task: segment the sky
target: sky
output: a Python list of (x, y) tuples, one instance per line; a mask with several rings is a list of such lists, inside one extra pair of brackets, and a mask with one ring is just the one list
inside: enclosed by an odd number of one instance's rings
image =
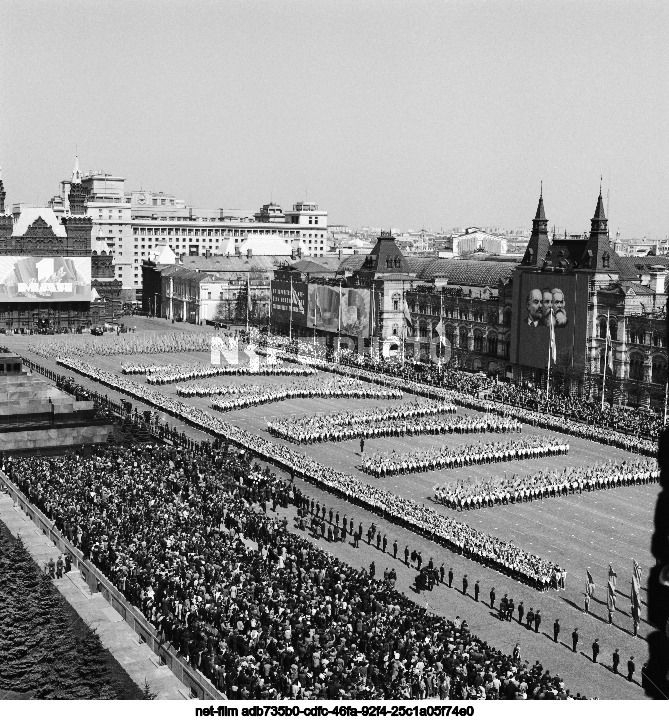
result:
[(3, 0), (0, 45), (0, 163), (8, 201), (45, 204), (70, 174), (77, 151), (82, 168), (126, 177), (126, 189), (162, 190), (197, 206), (255, 210), (272, 199), (286, 209), (305, 199), (328, 211), (330, 223), (436, 230), (462, 226), (530, 227), (542, 180), (548, 223), (575, 233), (589, 229), (602, 176), (612, 235), (619, 229), (622, 237), (666, 237), (669, 233), (669, 44), (669, 7), (665, 0), (587, 0), (539, 2), (532, 0), (345, 0), (133, 1)]

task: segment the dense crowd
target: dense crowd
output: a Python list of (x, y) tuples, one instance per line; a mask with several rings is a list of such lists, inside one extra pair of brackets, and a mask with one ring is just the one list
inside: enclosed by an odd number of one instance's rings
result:
[(5, 459), (4, 468), (20, 488), (147, 618), (163, 639), (231, 699), (485, 699), (566, 699), (570, 695), (558, 677), (500, 652), (470, 633), (466, 624), (431, 615), (384, 582), (352, 568), (287, 530), (287, 524), (262, 512), (269, 500), (301, 504), (298, 490), (280, 482), (268, 472), (215, 452), (190, 454), (181, 449), (147, 446), (109, 449), (87, 457), (72, 454), (58, 457)]
[[(345, 364), (302, 355), (299, 360), (325, 371), (362, 378), (372, 382), (394, 386), (418, 395), (439, 398), (447, 397), (461, 406), (488, 413), (494, 413), (514, 418), (522, 422), (554, 431), (568, 434), (650, 456), (657, 455), (657, 437), (645, 438), (641, 426), (638, 433), (623, 432), (597, 425), (592, 425), (553, 413), (551, 402), (542, 406), (542, 410), (533, 410), (482, 397), (480, 392), (475, 392), (477, 375), (456, 371), (463, 376), (458, 384), (453, 380), (452, 390), (447, 390), (444, 384), (436, 385), (439, 377), (437, 369), (430, 370), (398, 371), (389, 376), (376, 369), (386, 367), (363, 356), (351, 356), (357, 358), (365, 358), (366, 362)], [(294, 359), (294, 354), (285, 351), (285, 359)], [(541, 394), (534, 390), (529, 394), (538, 399)], [(499, 387), (510, 389), (517, 388), (500, 384)], [(636, 417), (642, 422), (643, 414), (639, 413)], [(614, 416), (623, 412), (616, 409)]]
[(144, 332), (120, 335), (112, 334), (101, 336), (78, 335), (48, 339), (42, 338), (32, 341), (28, 347), (29, 351), (45, 358), (128, 355), (194, 352), (209, 352), (212, 338), (219, 337), (215, 331), (199, 332)]
[[(461, 434), (495, 432), (504, 433), (521, 432), (522, 427), (519, 422), (490, 414), (479, 416), (451, 416), (455, 409), (446, 411), (435, 410), (430, 414), (412, 412), (410, 405), (403, 414), (405, 409), (395, 410), (395, 417), (389, 417), (391, 412), (376, 414), (355, 412), (330, 416), (312, 416), (299, 419), (284, 418), (267, 422), (268, 432), (275, 436), (291, 442), (306, 444), (331, 441), (342, 441), (360, 438), (364, 439), (421, 435)], [(438, 408), (445, 404), (438, 403), (428, 404), (425, 409)]]
[(593, 466), (565, 468), (564, 471), (545, 471), (522, 477), (505, 475), (467, 482), (460, 481), (436, 487), (433, 493), (436, 501), (459, 511), (534, 501), (623, 486), (646, 484), (657, 481), (660, 475), (659, 467), (656, 461), (650, 458), (641, 458), (634, 461), (624, 461), (618, 464), (611, 461)]
[(264, 364), (254, 367), (247, 365), (224, 365), (218, 366), (199, 364), (171, 364), (163, 366), (157, 366), (147, 369), (146, 382), (153, 385), (165, 385), (185, 381), (221, 376), (294, 376), (303, 377), (315, 375), (318, 371), (308, 366), (299, 366), (293, 365), (287, 366), (275, 364)]
[(125, 394), (136, 398), (218, 437), (223, 437), (269, 461), (322, 487), (349, 500), (448, 547), (456, 552), (473, 558), (527, 584), (543, 590), (549, 587), (551, 579), (561, 568), (552, 563), (520, 548), (513, 543), (473, 528), (454, 519), (446, 517), (419, 503), (365, 483), (356, 478), (321, 464), (314, 459), (283, 444), (277, 444), (237, 427), (206, 411), (165, 395), (152, 388), (96, 367), (78, 359), (59, 359), (59, 364)]
[(550, 456), (565, 455), (569, 452), (569, 443), (562, 438), (531, 435), (519, 440), (500, 441), (488, 444), (478, 443), (452, 447), (443, 446), (437, 449), (415, 450), (402, 454), (395, 453), (385, 454), (377, 453), (363, 459), (361, 467), (365, 473), (379, 477), (429, 471), (445, 468), (449, 469), (467, 466), (515, 460), (532, 459)]
[(278, 385), (265, 388), (261, 391), (244, 396), (227, 400), (213, 401), (211, 407), (220, 412), (224, 412), (297, 398), (345, 398), (368, 399), (402, 399), (402, 392), (394, 388), (380, 387), (354, 379), (343, 378), (326, 381), (286, 385)]

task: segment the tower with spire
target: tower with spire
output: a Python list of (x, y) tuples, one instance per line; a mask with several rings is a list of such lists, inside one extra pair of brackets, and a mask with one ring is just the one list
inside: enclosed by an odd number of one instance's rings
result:
[(85, 209), (87, 197), (87, 192), (83, 185), (83, 178), (79, 166), (78, 156), (75, 156), (75, 160), (68, 197), (70, 209), (70, 214), (81, 216), (85, 215)]
[(88, 192), (83, 184), (83, 178), (79, 166), (78, 156), (76, 156), (68, 196), (70, 211), (70, 215), (63, 218), (62, 222), (66, 226), (67, 236), (67, 255), (91, 255), (93, 219), (86, 215), (86, 204)]
[(533, 226), (531, 236), (526, 249), (525, 254), (521, 262), (522, 266), (540, 267), (544, 260), (550, 246), (550, 241), (548, 237), (548, 221), (545, 214), (543, 199), (543, 185), (541, 182), (540, 196), (535, 216), (532, 222)]
[(581, 268), (593, 271), (604, 271), (609, 272), (618, 270), (615, 261), (616, 254), (611, 247), (609, 241), (608, 222), (605, 213), (600, 180), (600, 190), (594, 215), (591, 219), (591, 227), (589, 236), (584, 249), (580, 264)]
[(0, 171), (0, 242), (5, 239), (9, 238), (12, 235), (13, 223), (12, 215), (6, 214), (5, 207), (6, 192), (5, 192), (3, 180)]

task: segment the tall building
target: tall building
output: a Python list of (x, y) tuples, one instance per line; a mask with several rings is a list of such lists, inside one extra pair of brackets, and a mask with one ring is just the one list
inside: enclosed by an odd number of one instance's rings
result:
[(5, 195), (4, 186), (0, 179), (0, 328), (6, 332), (21, 331), (75, 330), (89, 327), (91, 320), (91, 242), (92, 220), (85, 215), (86, 189), (82, 183), (76, 163), (68, 189), (69, 215), (59, 218), (51, 207), (21, 207), (13, 217), (4, 214)]

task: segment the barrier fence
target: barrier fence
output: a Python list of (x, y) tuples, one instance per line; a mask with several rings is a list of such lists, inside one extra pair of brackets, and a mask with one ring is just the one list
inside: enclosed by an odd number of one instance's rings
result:
[(225, 695), (218, 691), (213, 684), (198, 671), (185, 662), (171, 644), (162, 642), (156, 629), (137, 608), (132, 605), (125, 597), (89, 559), (85, 558), (79, 549), (60, 533), (49, 519), (31, 503), (12, 481), (0, 470), (0, 482), (13, 501), (57, 548), (62, 553), (67, 553), (71, 557), (73, 569), (77, 567), (92, 593), (101, 593), (107, 602), (115, 609), (138, 636), (153, 652), (158, 657), (160, 665), (166, 665), (173, 674), (190, 690), (191, 696), (202, 700), (225, 699)]

